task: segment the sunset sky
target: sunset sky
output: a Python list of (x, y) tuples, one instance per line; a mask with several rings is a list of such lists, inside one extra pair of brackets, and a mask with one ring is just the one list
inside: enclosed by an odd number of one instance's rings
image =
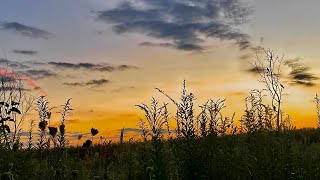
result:
[[(0, 4), (0, 61), (2, 68), (6, 65), (34, 82), (47, 96), (52, 106), (58, 107), (71, 97), (71, 103), (75, 110), (67, 126), (67, 131), (80, 132), (88, 132), (93, 126), (110, 137), (116, 135), (121, 127), (136, 128), (139, 117), (143, 116), (135, 104), (150, 102), (151, 97), (155, 97), (161, 101), (169, 101), (156, 91), (156, 86), (178, 99), (182, 81), (187, 79), (187, 88), (197, 96), (196, 102), (200, 105), (208, 98), (227, 98), (227, 107), (223, 113), (229, 117), (235, 111), (237, 120), (242, 116), (245, 104), (244, 100), (251, 89), (263, 89), (264, 85), (257, 81), (257, 75), (250, 72), (251, 62), (255, 61), (254, 47), (259, 45), (273, 50), (280, 56), (284, 55), (284, 60), (295, 60), (296, 65), (304, 70), (295, 78), (292, 67), (284, 65), (283, 81), (285, 85), (284, 111), (289, 114), (297, 127), (311, 127), (316, 125), (315, 107), (313, 101), (315, 94), (320, 92), (319, 86), (320, 68), (319, 36), (320, 26), (318, 22), (320, 1), (310, 0), (303, 2), (299, 0), (151, 0), (58, 0), (52, 1), (34, 0), (2, 0)], [(54, 115), (51, 123), (59, 122), (59, 115)], [(25, 86), (30, 89), (34, 88), (30, 83)]]

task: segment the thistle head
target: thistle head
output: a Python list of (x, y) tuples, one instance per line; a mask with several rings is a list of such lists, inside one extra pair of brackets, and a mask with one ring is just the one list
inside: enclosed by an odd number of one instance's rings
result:
[(45, 130), (47, 125), (48, 125), (48, 122), (46, 121), (40, 121), (39, 123), (39, 127), (43, 132)]
[(48, 127), (49, 131), (49, 134), (53, 137), (55, 137), (57, 133), (58, 129), (57, 127)]
[(91, 132), (92, 136), (94, 136), (98, 134), (100, 132), (96, 129), (95, 128), (91, 128)]

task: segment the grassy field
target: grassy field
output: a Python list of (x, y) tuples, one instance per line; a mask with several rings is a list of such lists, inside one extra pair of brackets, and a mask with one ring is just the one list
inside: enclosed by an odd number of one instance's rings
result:
[(209, 136), (201, 138), (158, 140), (152, 140), (144, 142), (130, 142), (120, 143), (98, 144), (88, 147), (78, 147), (58, 148), (39, 150), (1, 150), (0, 165), (1, 179), (97, 179), (253, 179), (313, 179), (320, 176), (320, 129), (302, 129), (283, 132), (260, 132), (249, 134), (229, 135), (222, 137), (215, 137)]

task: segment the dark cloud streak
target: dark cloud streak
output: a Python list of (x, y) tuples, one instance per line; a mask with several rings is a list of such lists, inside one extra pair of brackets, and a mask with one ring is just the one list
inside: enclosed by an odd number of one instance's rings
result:
[(49, 70), (42, 69), (38, 70), (34, 69), (28, 69), (30, 70), (18, 71), (19, 74), (21, 74), (25, 75), (34, 79), (40, 79), (45, 78), (58, 76), (57, 75), (56, 73)]
[[(201, 51), (205, 48), (202, 44), (208, 38), (215, 38), (221, 40), (229, 40), (233, 41), (238, 45), (240, 49), (245, 49), (250, 46), (249, 37), (248, 35), (239, 31), (236, 27), (241, 24), (246, 23), (251, 12), (250, 8), (246, 7), (238, 0), (228, 0), (224, 1), (214, 0), (204, 0), (200, 1), (192, 0), (136, 0), (140, 3), (135, 3), (127, 1), (123, 1), (116, 8), (97, 12), (97, 19), (109, 23), (113, 25), (113, 29), (117, 34), (132, 33), (136, 33), (141, 34), (158, 39), (168, 41), (167, 43), (160, 43), (144, 42), (139, 45), (155, 47), (155, 46), (166, 47), (187, 51)], [(135, 5), (142, 4), (142, 6)]]
[(109, 83), (110, 81), (106, 79), (100, 79), (96, 80), (91, 80), (87, 82), (78, 82), (68, 83), (64, 83), (64, 85), (71, 86), (87, 86), (96, 87), (104, 85)]
[(248, 69), (246, 69), (246, 72), (256, 74), (262, 73), (266, 70), (262, 68), (264, 67), (252, 67)]
[(47, 64), (52, 65), (58, 68), (73, 69), (80, 69), (97, 71), (104, 72), (122, 71), (127, 70), (134, 69), (138, 69), (138, 67), (129, 65), (111, 65), (99, 64), (85, 63), (81, 63), (73, 64), (75, 63), (57, 62), (50, 62)]
[(0, 58), (0, 65), (1, 65), (5, 67), (9, 67), (15, 69), (25, 69), (30, 68), (29, 66), (19, 62), (13, 61), (8, 60), (3, 58)]
[(0, 22), (0, 30), (4, 30), (13, 32), (14, 33), (19, 34), (23, 36), (33, 38), (37, 38), (48, 39), (53, 37), (55, 36), (51, 33), (47, 31), (34, 27), (33, 27), (18, 23), (19, 22)]
[(33, 50), (13, 50), (13, 53), (17, 54), (28, 55), (34, 55), (38, 54), (38, 52)]
[[(285, 67), (289, 68), (289, 74), (287, 74), (284, 76), (288, 78), (288, 83), (294, 85), (302, 85), (306, 87), (311, 87), (316, 85), (315, 81), (319, 79), (316, 75), (309, 72), (311, 68), (302, 63), (301, 63), (299, 58), (296, 58), (296, 59), (284, 61), (283, 64)], [(246, 69), (246, 72), (254, 74), (257, 74), (265, 72), (266, 70), (261, 67), (252, 67), (248, 69)]]
[(300, 59), (297, 58), (295, 59), (286, 61), (283, 63), (291, 69), (289, 75), (291, 83), (292, 84), (302, 85), (305, 86), (310, 87), (316, 85), (314, 82), (314, 81), (319, 79), (318, 77), (313, 74), (309, 72), (311, 68), (300, 62)]

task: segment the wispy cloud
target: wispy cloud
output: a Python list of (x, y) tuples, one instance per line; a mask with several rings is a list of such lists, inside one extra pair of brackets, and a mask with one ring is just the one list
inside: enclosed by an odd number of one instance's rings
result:
[(34, 27), (29, 26), (16, 22), (0, 22), (0, 30), (4, 30), (12, 32), (23, 36), (33, 38), (37, 38), (48, 39), (53, 37), (55, 36), (51, 33), (47, 31)]
[(266, 70), (262, 68), (264, 67), (252, 67), (254, 66), (251, 67), (247, 69), (246, 68), (246, 72), (254, 74), (258, 74), (263, 72)]
[[(289, 68), (289, 73), (284, 73), (280, 76), (282, 76), (287, 79), (287, 83), (291, 84), (292, 85), (301, 85), (307, 87), (311, 87), (316, 85), (315, 81), (319, 79), (316, 75), (310, 72), (311, 68), (304, 64), (303, 64), (299, 58), (298, 58), (291, 60), (287, 60), (283, 62), (283, 68)], [(260, 67), (252, 67), (248, 69), (246, 69), (246, 72), (254, 74), (258, 74), (263, 72), (267, 70)]]
[[(80, 119), (68, 119), (64, 122), (68, 125), (75, 125), (81, 123)], [(50, 122), (50, 126), (56, 127), (60, 125), (60, 124), (59, 120), (58, 122)]]
[(96, 80), (91, 80), (87, 82), (76, 82), (68, 83), (64, 83), (64, 85), (71, 86), (87, 86), (96, 87), (104, 85), (109, 83), (110, 81), (106, 79), (100, 79)]
[(136, 88), (137, 87), (131, 86), (127, 86), (129, 87), (125, 87), (117, 88), (112, 90), (113, 93), (117, 93), (127, 90), (132, 90)]
[(17, 70), (30, 68), (29, 66), (23, 63), (18, 62), (14, 61), (12, 61), (2, 58), (0, 58), (0, 65), (6, 67), (10, 68), (17, 69)]
[[(23, 88), (21, 89), (28, 90), (35, 90), (40, 92), (41, 94), (46, 95), (46, 91), (39, 86), (37, 84), (34, 80), (30, 79), (31, 78), (21, 76), (21, 74), (18, 74), (10, 69), (6, 68), (0, 68), (0, 72), (1, 78), (3, 82), (13, 82), (17, 80), (25, 82), (28, 86), (32, 88), (32, 89)], [(12, 90), (12, 87), (6, 88), (4, 85), (3, 90)], [(20, 86), (18, 86), (14, 88), (20, 88)]]
[(286, 61), (283, 63), (291, 69), (291, 70), (289, 74), (291, 84), (301, 85), (309, 87), (316, 85), (314, 81), (319, 79), (317, 76), (311, 73), (310, 72), (310, 67), (306, 66), (305, 64), (301, 63), (299, 58), (297, 58), (295, 59)]
[[(124, 128), (124, 131), (127, 132), (141, 133), (143, 131), (141, 129), (137, 128)], [(120, 133), (122, 129), (118, 129), (118, 130), (115, 131)]]
[(105, 72), (103, 71), (110, 72), (117, 71), (121, 71), (133, 69), (138, 69), (138, 67), (129, 65), (110, 65), (102, 64), (84, 63), (80, 63), (74, 64), (76, 63), (58, 62), (50, 62), (47, 64), (52, 65), (58, 68), (73, 69), (81, 69), (98, 71)]
[(139, 44), (140, 46), (153, 47), (159, 47), (170, 48), (179, 50), (192, 51), (201, 51), (205, 49), (201, 46), (196, 44), (181, 44), (165, 43), (157, 43), (147, 42), (143, 42)]
[(56, 62), (48, 62), (28, 61), (18, 62), (0, 58), (0, 69), (2, 64), (5, 69), (9, 68), (11, 73), (12, 70), (20, 76), (26, 83), (29, 86), (34, 90), (40, 91), (42, 94), (46, 94), (46, 91), (39, 87), (36, 82), (38, 80), (44, 80), (47, 78), (65, 78), (63, 85), (77, 87), (88, 87), (95, 91), (100, 91), (99, 87), (101, 87), (111, 82), (109, 79), (103, 79), (105, 78), (98, 79), (92, 78), (94, 79), (86, 82), (79, 81), (79, 70), (90, 71), (90, 72), (94, 71), (99, 74), (105, 74), (105, 72), (125, 71), (133, 69), (139, 69), (138, 67), (124, 64), (122, 65), (98, 64), (88, 63), (78, 63)]
[(18, 72), (24, 75), (32, 77), (37, 79), (56, 76), (66, 69), (75, 70), (80, 70), (78, 69), (100, 72), (106, 72), (123, 71), (130, 70), (139, 69), (138, 67), (130, 65), (124, 65), (126, 64), (120, 65), (99, 64), (87, 63), (78, 63), (56, 62), (40, 62), (34, 61), (20, 62), (12, 61), (5, 59), (1, 59), (0, 57), (0, 65), (2, 65), (6, 67), (10, 67), (14, 69)]
[(248, 21), (248, 18), (252, 11), (238, 0), (229, 0), (225, 1), (215, 0), (206, 0), (202, 1), (188, 0), (138, 0), (132, 1), (124, 0), (115, 8), (97, 12), (97, 19), (109, 23), (113, 25), (113, 29), (117, 34), (132, 33), (136, 33), (141, 34), (158, 39), (168, 41), (164, 43), (144, 42), (139, 45), (152, 47), (156, 46), (173, 48), (186, 51), (201, 51), (205, 48), (202, 44), (208, 38), (215, 38), (221, 40), (233, 40), (241, 49), (245, 49), (250, 46), (249, 37), (246, 33), (241, 32), (237, 27), (242, 24)]
[(38, 51), (30, 50), (13, 50), (13, 53), (25, 55), (34, 55), (38, 54)]
[(10, 68), (20, 75), (28, 77), (34, 79), (39, 79), (49, 77), (57, 76), (57, 73), (47, 69), (45, 69), (38, 67), (38, 64), (31, 63), (27, 62), (21, 62), (13, 61), (6, 59), (0, 59), (0, 65), (1, 65), (6, 68)]
[(40, 79), (44, 78), (57, 76), (57, 73), (50, 71), (52, 70), (39, 69), (41, 70), (32, 69), (28, 69), (30, 70), (18, 71), (18, 73), (19, 73), (32, 78), (33, 79)]
[(26, 79), (25, 79), (27, 84), (33, 88), (34, 90), (39, 91), (39, 93), (43, 95), (47, 95), (47, 92), (37, 84), (34, 80), (28, 78)]

